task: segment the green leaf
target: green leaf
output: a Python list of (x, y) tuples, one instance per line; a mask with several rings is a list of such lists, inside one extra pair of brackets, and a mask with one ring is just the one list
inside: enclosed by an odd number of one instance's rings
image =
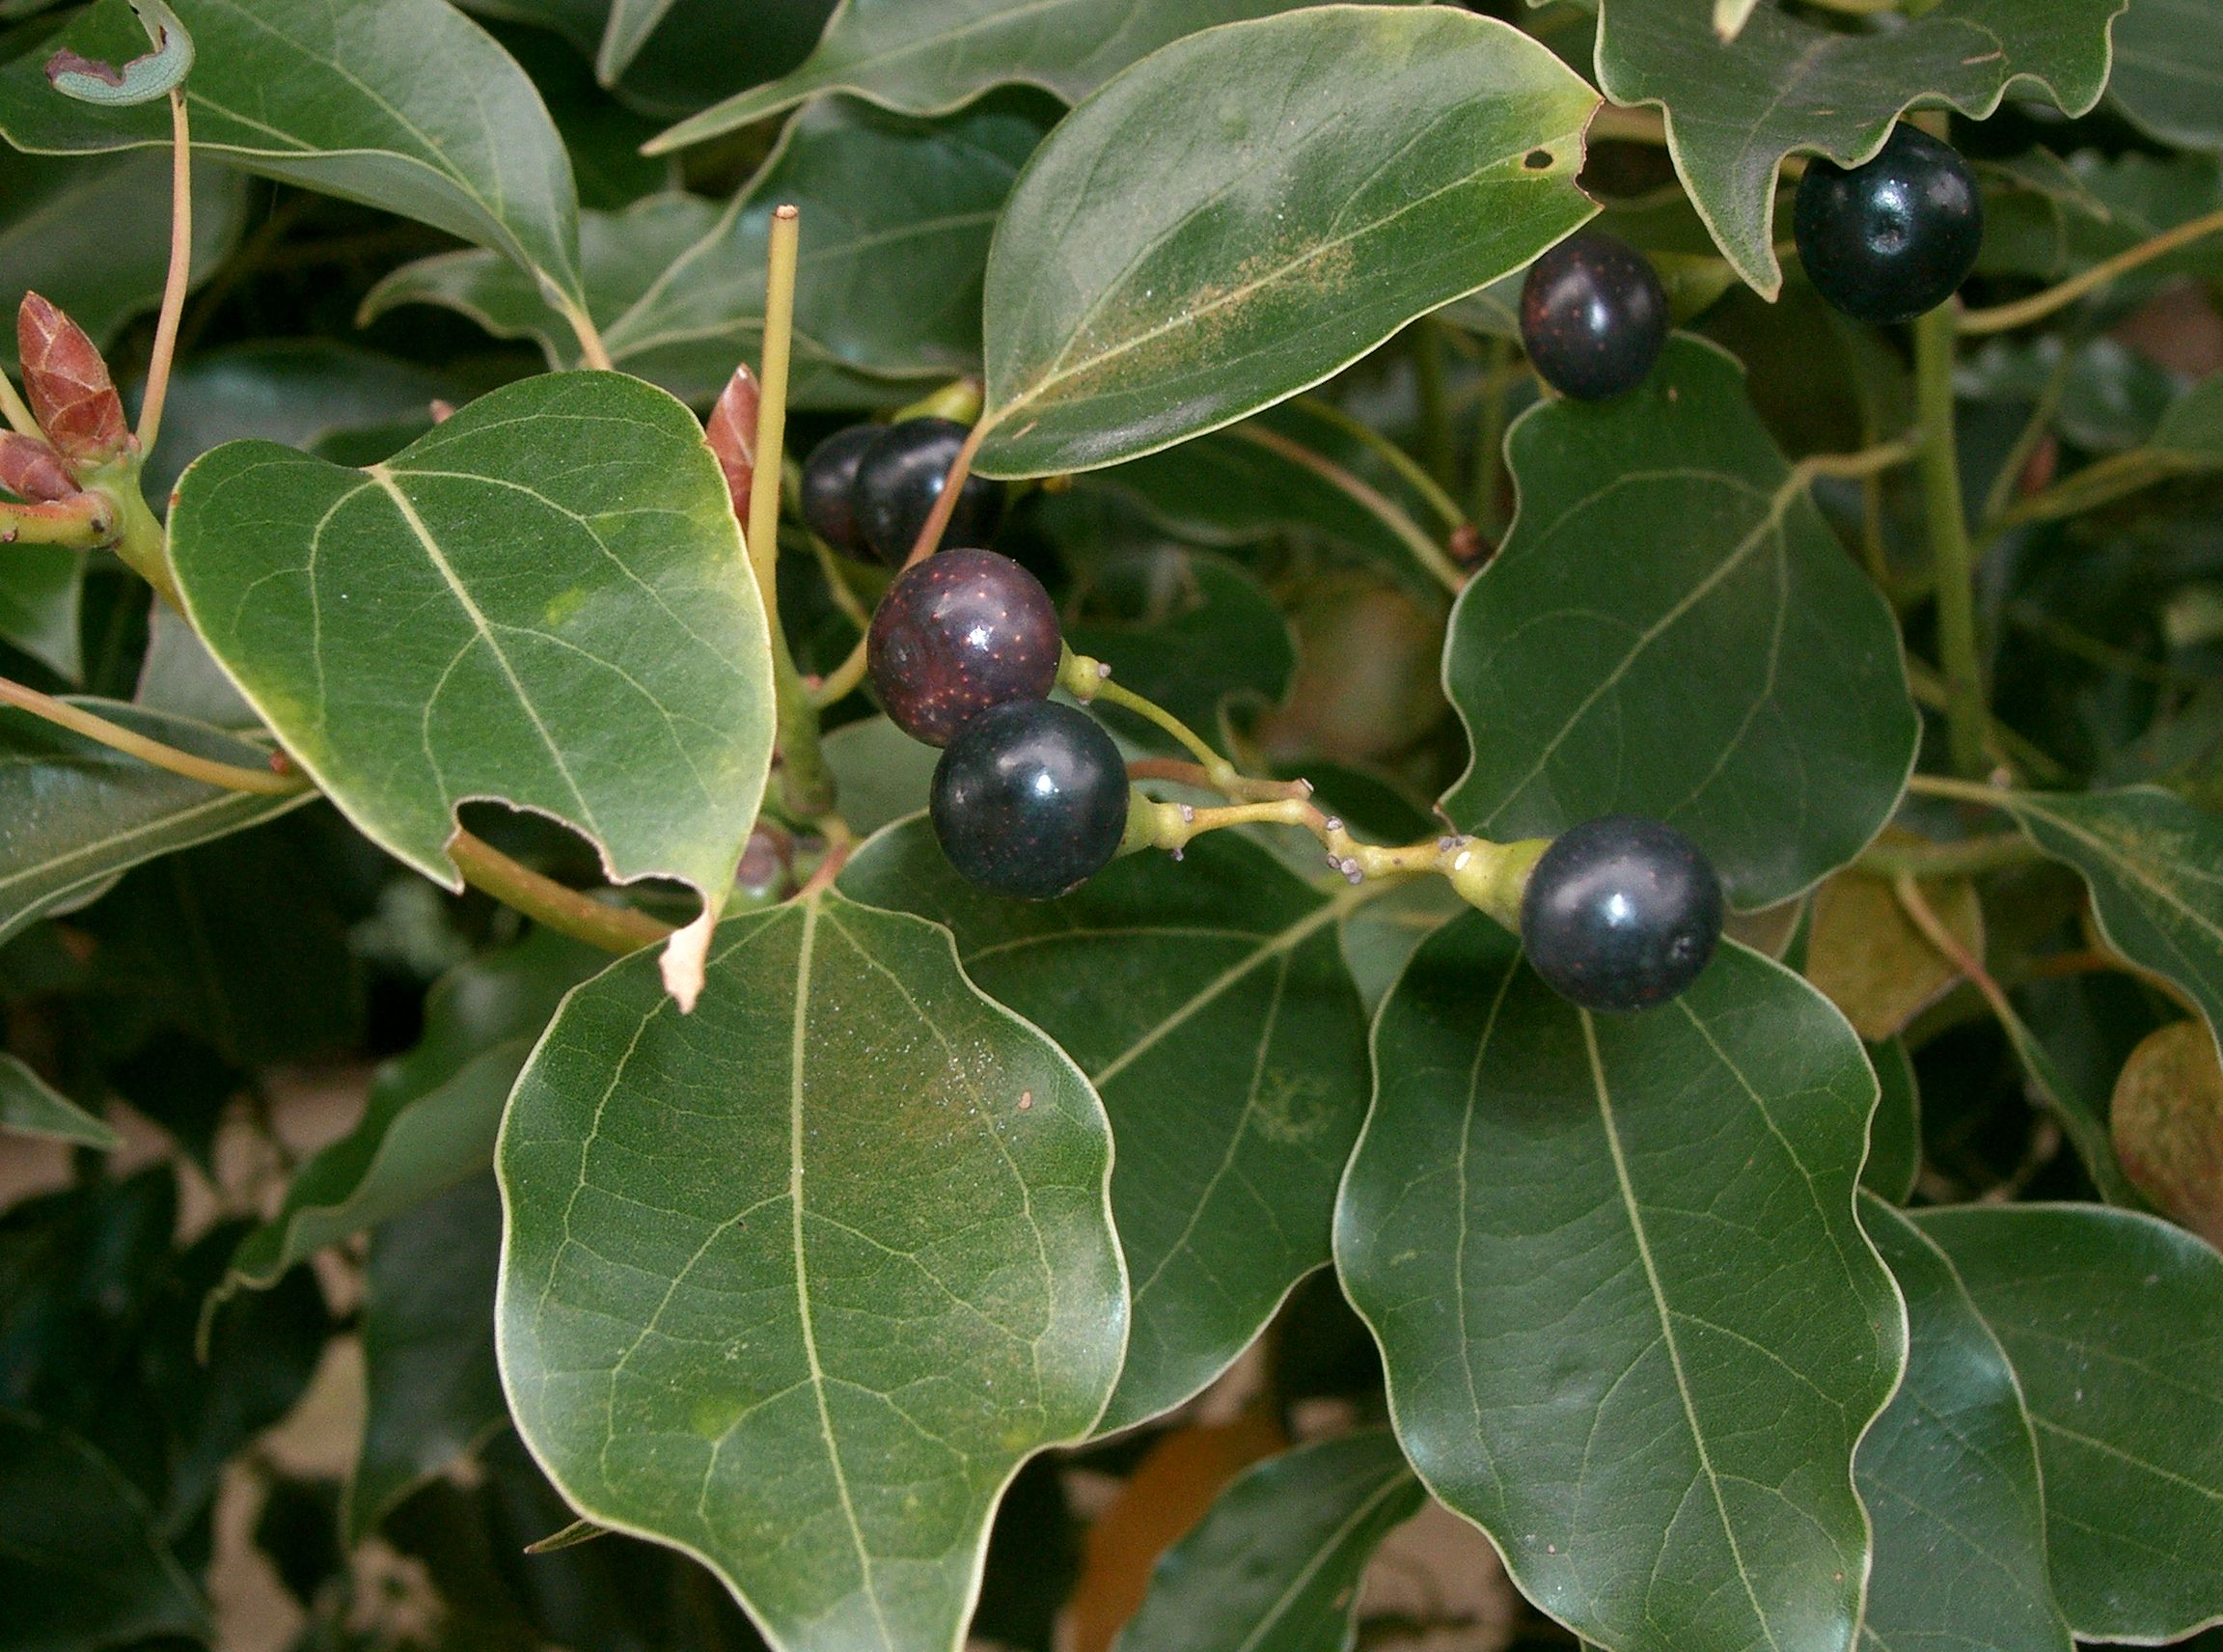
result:
[[(314, 794), (270, 795), (235, 792), (172, 774), (13, 708), (0, 711), (0, 939), (16, 933), (37, 918), (89, 899), (132, 866), (264, 822), (311, 800)], [(69, 701), (126, 728), (201, 757), (247, 767), (267, 765), (268, 750), (187, 720), (147, 708), (89, 698)]]
[(53, 1139), (108, 1151), (123, 1145), (123, 1138), (103, 1120), (54, 1089), (18, 1057), (0, 1052), (0, 1132)]
[(1869, 1556), (1869, 1526), (1852, 1488), (1853, 1448), (1899, 1381), (1906, 1319), (1889, 1278), (1854, 1223), (1853, 1198), (1877, 1088), (1856, 1037), (1825, 1000), (1789, 972), (1730, 941), (1685, 997), (1646, 1014), (1594, 1018), (1559, 1000), (1523, 967), (1517, 940), (1472, 913), (1424, 942), (1374, 1023), (1375, 1105), (1346, 1175), (1336, 1218), (1336, 1262), (1348, 1294), (1383, 1347), (1392, 1416), (1408, 1456), (1436, 1497), (1490, 1532), (1522, 1592), (1584, 1638), (1620, 1652), (1776, 1647), (1843, 1652), (1853, 1644)]
[(2223, 1029), (2223, 824), (2213, 815), (2156, 786), (2090, 793), (2000, 793), (1998, 800), (2041, 849), (2077, 869), (2091, 890), (2095, 917), (2108, 945), (2133, 962), (2167, 977), (2192, 994), (2212, 1031)]
[[(794, 71), (777, 80), (740, 93), (667, 131), (650, 146), (653, 153), (704, 141), (829, 92), (849, 92), (902, 114), (932, 115), (956, 110), (995, 85), (1017, 82), (1039, 86), (1072, 104), (1138, 60), (1183, 36), (1222, 23), (1272, 15), (1304, 4), (1304, 0), (844, 0), (829, 21), (817, 47)], [(1411, 0), (1368, 0), (1400, 5)]]
[(82, 553), (68, 550), (10, 545), (0, 565), (0, 638), (70, 680), (81, 679), (83, 673), (80, 633), (80, 592), (86, 558)]
[(298, 762), (367, 836), (437, 883), (461, 888), (445, 851), (459, 802), (489, 796), (559, 817), (589, 835), (618, 882), (657, 874), (683, 878), (718, 911), (754, 821), (770, 761), (773, 699), (767, 631), (724, 480), (693, 415), (662, 392), (616, 373), (574, 373), (525, 380), (475, 401), (385, 464), (355, 472), (266, 442), (233, 443), (197, 461), (178, 486), (170, 547), (187, 610), (209, 647)]
[(1600, 86), (1615, 104), (1658, 103), (1664, 110), (1675, 167), (1726, 259), (1745, 281), (1770, 299), (1781, 289), (1781, 272), (1773, 245), (1777, 174), (1791, 152), (1819, 152), (1845, 166), (1866, 161), (1881, 149), (1896, 117), (1910, 106), (1949, 106), (1977, 119), (1990, 115), (2010, 88), (2042, 91), (2071, 115), (2088, 112), (2107, 86), (2110, 23), (2128, 0), (1944, 0), (1898, 28), (1837, 31), (1770, 5), (1759, 8), (1732, 43), (1718, 39), (1700, 7), (1686, 0), (1602, 0), (1596, 60)]
[(1221, 1493), (1202, 1520), (1156, 1562), (1148, 1595), (1113, 1642), (1117, 1652), (1345, 1652), (1354, 1642), (1359, 1579), (1384, 1537), (1418, 1510), (1424, 1495), (1388, 1431), (1375, 1430), (1300, 1447), (1250, 1467)]
[(1916, 1225), (1949, 1256), (1963, 1284), (2014, 1364), (2035, 1430), (2044, 1477), (2053, 1589), (2079, 1638), (2154, 1642), (2177, 1639), (2223, 1616), (2223, 1259), (2196, 1238), (2155, 1218), (2080, 1205), (1968, 1206), (1921, 1212)]
[[(1122, 558), (1097, 572), (1087, 588), (1088, 617), (1066, 624), (1065, 641), (1074, 651), (1111, 664), (1112, 680), (1159, 703), (1194, 729), (1212, 734), (1221, 730), (1222, 706), (1235, 700), (1259, 708), (1280, 704), (1298, 665), (1289, 626), (1270, 596), (1247, 571), (1221, 557), (1201, 554)], [(1166, 735), (1122, 711), (1106, 720), (1154, 745), (1166, 745)]]
[(360, 1541), (417, 1486), (468, 1455), (508, 1418), (496, 1362), (493, 1334), (501, 1226), (501, 1202), (491, 1175), (481, 1175), (383, 1224), (373, 1236), (365, 1280), (362, 1334), (367, 1406), (363, 1437), (346, 1494), (344, 1523), (350, 1543)]
[(1543, 46), (1502, 23), (1448, 7), (1317, 7), (1191, 36), (1120, 74), (1075, 109), (1034, 154), (1013, 191), (990, 255), (986, 283), (988, 432), (975, 467), (987, 475), (1016, 477), (1089, 469), (1142, 455), (1231, 423), (1331, 376), (1414, 318), (1525, 263), (1595, 211), (1575, 183), (1595, 95)]
[(703, 1559), (732, 1587), (781, 1652), (956, 1648), (977, 1589), (991, 1514), (1007, 1480), (1034, 1450), (1084, 1438), (1110, 1396), (1126, 1335), (1126, 1285), (1107, 1201), (1112, 1142), (1102, 1109), (1080, 1071), (1039, 1032), (979, 995), (959, 971), (947, 932), (919, 920), (862, 907), (830, 891), (722, 927), (699, 1009), (680, 1018), (645, 956), (623, 962), (570, 997), (517, 1087), (498, 1155), (508, 1218), (498, 1324), (505, 1382), (520, 1430), (567, 1500), (589, 1520), (672, 1545)]
[(1460, 827), (1500, 839), (1551, 836), (1593, 816), (1623, 811), (1654, 815), (1691, 833), (1713, 859), (1735, 906), (1748, 911), (1784, 901), (1854, 858), (1887, 821), (1914, 758), (1919, 733), (1891, 609), (1845, 552), (1749, 405), (1738, 363), (1715, 345), (1678, 336), (1642, 388), (1607, 404), (1549, 400), (1522, 417), (1507, 439), (1521, 505), (1502, 549), (1454, 608), (1444, 682), (1468, 728), (1474, 757), (1443, 804)]
[(0, 1409), (0, 1595), (10, 1607), (0, 1624), (0, 1647), (9, 1652), (60, 1652), (78, 1647), (96, 1648), (171, 1634), (206, 1641), (212, 1628), (206, 1608), (181, 1567), (156, 1533), (145, 1500), (107, 1458), (75, 1436), (20, 1412)]
[(564, 993), (608, 964), (605, 954), (550, 931), (535, 930), (517, 946), (459, 965), (436, 983), (426, 1000), (425, 1034), (414, 1050), (380, 1068), (363, 1117), (349, 1134), (319, 1152), (295, 1173), (280, 1213), (246, 1236), (233, 1256), (224, 1290), (268, 1287), (298, 1260), (454, 1187), (490, 1164), (504, 1106), (519, 1072)]
[[(480, 26), (441, 0), (380, 0), (374, 5), (343, 4), (341, 0), (176, 0), (177, 11), (197, 43), (199, 64), (184, 89), (196, 149), (247, 171), (410, 216), (513, 259), (572, 305), (580, 301), (575, 197), (569, 164), (558, 134), (529, 79)], [(43, 49), (0, 66), (0, 133), (18, 149), (41, 153), (95, 153), (172, 143), (167, 103), (103, 110), (56, 96), (45, 81)], [(47, 42), (105, 63), (143, 54), (147, 36), (125, 0), (99, 0)]]
[[(735, 362), (760, 348), (769, 215), (778, 204), (794, 204), (801, 213), (794, 397), (801, 405), (851, 406), (887, 397), (857, 376), (947, 377), (980, 370), (980, 282), (998, 211), (1042, 129), (1028, 114), (994, 104), (935, 124), (907, 120), (841, 98), (816, 104), (789, 124), (773, 158), (722, 209), (692, 195), (652, 196), (620, 213), (581, 215), (587, 300), (617, 364), (699, 403), (717, 395)], [(522, 274), (484, 253), (463, 252), (419, 261), (389, 275), (364, 301), (366, 320), (407, 302), (439, 303), (471, 316), (499, 336), (535, 338), (557, 367), (576, 364), (578, 346), (567, 322)]]
[(860, 838), (869, 837), (884, 827), (926, 808), (931, 777), (941, 753), (911, 738), (885, 717), (872, 717), (833, 730), (822, 742), (823, 755), (836, 781), (842, 817)]
[(1893, 1204), (1906, 1204), (1912, 1197), (1921, 1169), (1922, 1147), (1919, 1088), (1910, 1054), (1904, 1039), (1896, 1037), (1881, 1043), (1868, 1044), (1868, 1054), (1880, 1085), (1880, 1102), (1871, 1125), (1869, 1154), (1860, 1178), (1864, 1189)]
[(1055, 1037), (1101, 1092), (1117, 1145), (1111, 1199), (1135, 1290), (1126, 1365), (1101, 1426), (1106, 1433), (1160, 1414), (1198, 1391), (1243, 1352), (1299, 1279), (1328, 1261), (1335, 1184), (1363, 1114), (1367, 1095), (1363, 1013), (1338, 956), (1335, 922), (1347, 905), (1299, 881), (1265, 849), (1225, 833), (1191, 843), (1183, 865), (1153, 854), (1120, 859), (1081, 891), (1055, 903), (1020, 903), (985, 895), (958, 879), (921, 820), (884, 833), (850, 862), (842, 887), (858, 896), (947, 922), (971, 980)]
[(1900, 1390), (1859, 1446), (1855, 1479), (1874, 1525), (1876, 1553), (1863, 1637), (1883, 1652), (1921, 1652), (1946, 1643), (2008, 1652), (2072, 1652), (2071, 1637), (2048, 1583), (2045, 1500), (2036, 1440), (2007, 1356), (1955, 1275), (1951, 1262), (1907, 1220), (1870, 1195), (1860, 1205), (1866, 1230), (1896, 1277), (1910, 1318), (1907, 1369)]
[[(0, 149), (0, 296), (12, 302), (24, 290), (37, 290), (62, 308), (103, 348), (112, 342), (126, 321), (158, 304), (169, 262), (172, 170), (168, 154), (135, 151), (91, 158), (54, 158)], [(237, 238), (244, 214), (245, 180), (229, 169), (201, 164), (193, 173), (193, 267), (202, 281), (214, 272)], [(17, 340), (11, 324), (0, 328), (0, 366), (12, 371), (18, 366)]]
[(2223, 81), (2223, 37), (2204, 0), (2132, 0), (2128, 12), (2116, 23), (2114, 71), (2108, 88), (2114, 104), (2143, 130), (2168, 144), (2208, 151), (2223, 150), (2223, 109), (2218, 106), (2214, 88)]

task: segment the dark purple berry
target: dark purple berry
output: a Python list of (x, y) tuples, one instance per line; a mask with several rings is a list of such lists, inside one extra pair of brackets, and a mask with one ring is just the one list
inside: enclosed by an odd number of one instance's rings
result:
[(1660, 355), (1672, 324), (1666, 294), (1650, 262), (1636, 249), (1609, 234), (1586, 230), (1554, 246), (1531, 265), (1522, 292), (1522, 337), (1530, 361), (1545, 381), (1565, 396), (1589, 402), (1618, 397), (1641, 383)]
[(1695, 979), (1710, 958), (1721, 932), (1725, 907), (1718, 879), (1705, 856), (1686, 835), (1659, 821), (1631, 814), (1595, 818), (1559, 836), (1537, 862), (1523, 895), (1520, 927), (1530, 964), (1555, 992), (1589, 1010), (1629, 1011), (1652, 1007), (1676, 997)]
[(1795, 238), (1807, 275), (1820, 294), (1836, 309), (1860, 320), (1881, 324), (1910, 320), (1949, 299), (1972, 271), (1983, 242), (1984, 223), (1981, 196), (1960, 153), (1911, 125), (1901, 124), (1875, 159), (1848, 171), (1819, 156), (1809, 164), (1797, 194), (1794, 214)]
[(835, 550), (861, 561), (870, 561), (872, 554), (863, 536), (851, 501), (861, 456), (881, 432), (881, 427), (861, 423), (838, 431), (820, 442), (812, 451), (803, 468), (799, 506), (805, 523)]
[[(892, 425), (878, 432), (860, 458), (850, 498), (863, 537), (876, 555), (891, 566), (902, 566), (942, 491), (948, 471), (969, 433), (964, 427), (944, 418), (919, 418)], [(991, 540), (1003, 513), (1004, 491), (1001, 482), (968, 476), (942, 539), (944, 546), (982, 545)]]
[(945, 746), (963, 725), (984, 710), (1009, 701), (1042, 701), (1057, 681), (1062, 639), (1057, 611), (1039, 580), (1020, 564), (994, 552), (963, 547), (947, 551), (906, 569), (891, 584), (874, 614), (866, 639), (869, 678), (882, 707), (903, 731), (931, 746)]
[(1103, 868), (1118, 848), (1127, 821), (1129, 791), (1125, 767), (1115, 743), (1090, 716), (1073, 707), (1051, 701), (1011, 701), (984, 711), (968, 723), (945, 750), (932, 778), (929, 805), (933, 828), (951, 866), (967, 880), (991, 893), (1025, 899), (1050, 899), (1071, 892)]

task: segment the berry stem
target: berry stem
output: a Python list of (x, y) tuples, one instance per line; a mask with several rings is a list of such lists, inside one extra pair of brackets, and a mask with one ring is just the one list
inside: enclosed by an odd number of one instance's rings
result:
[(961, 492), (970, 476), (973, 460), (992, 424), (984, 419), (974, 425), (952, 461), (943, 486), (905, 561), (906, 568), (934, 554), (955, 509)]
[(159, 435), (182, 312), (190, 282), (192, 235), (191, 146), (187, 106), (182, 91), (176, 88), (169, 93), (173, 129), (173, 205), (169, 264), (148, 372), (137, 437), (141, 456), (151, 452)]
[(1930, 775), (1917, 774), (1908, 778), (1907, 788), (1909, 793), (1993, 808), (2004, 808), (2011, 794), (1988, 785)]
[(1984, 773), (1988, 711), (1982, 678), (1975, 606), (1975, 561), (1968, 531), (1958, 459), (1953, 379), (1957, 331), (1956, 306), (1949, 302), (1926, 314), (1914, 323), (1921, 442), (1921, 470), (1935, 576), (1940, 660), (1945, 682), (1948, 741), (1952, 766), (1964, 777)]
[(2012, 303), (1963, 313), (1959, 330), (1968, 335), (1985, 335), (2017, 328), (2050, 316), (2131, 270), (2209, 235), (2223, 232), (2223, 210), (2217, 210), (2170, 229), (2045, 290)]
[[(1128, 777), (1134, 781), (1156, 780), (1207, 790), (1218, 789), (1204, 766), (1173, 759), (1135, 759), (1127, 764)], [(1267, 781), (1239, 776), (1236, 789), (1230, 794), (1244, 801), (1302, 800), (1310, 796), (1313, 789), (1307, 781)]]
[(1231, 796), (1238, 795), (1245, 779), (1230, 762), (1178, 718), (1146, 698), (1112, 681), (1110, 665), (1065, 648), (1061, 650), (1057, 682), (1084, 705), (1100, 699), (1137, 714), (1167, 733), (1194, 757), (1210, 788)]
[(1205, 832), (1251, 824), (1283, 824), (1310, 832), (1327, 850), (1328, 866), (1351, 884), (1432, 874), (1444, 876), (1463, 898), (1510, 928), (1518, 931), (1521, 898), (1529, 873), (1549, 843), (1542, 839), (1503, 844), (1459, 835), (1446, 835), (1403, 846), (1371, 845), (1353, 837), (1343, 822), (1308, 800), (1293, 798), (1201, 808), (1159, 801), (1139, 792), (1132, 797), (1122, 852), (1154, 847), (1177, 853)]
[(173, 774), (228, 790), (267, 795), (288, 795), (311, 789), (309, 781), (296, 773), (246, 767), (203, 757), (159, 742), (84, 709), (8, 679), (0, 678), (0, 702)]

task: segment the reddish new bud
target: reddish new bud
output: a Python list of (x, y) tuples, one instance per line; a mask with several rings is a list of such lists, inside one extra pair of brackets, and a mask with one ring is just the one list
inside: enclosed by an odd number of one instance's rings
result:
[(707, 427), (707, 438), (725, 475), (737, 518), (746, 525), (748, 519), (754, 481), (760, 391), (756, 377), (745, 363), (738, 367), (719, 399)]
[(53, 304), (35, 293), (25, 293), (18, 316), (18, 337), (27, 399), (49, 441), (72, 466), (104, 463), (124, 451), (131, 440), (123, 406), (98, 349), (82, 330)]
[(46, 443), (12, 431), (0, 432), (0, 485), (26, 502), (42, 504), (60, 500), (77, 492), (77, 487), (60, 454)]

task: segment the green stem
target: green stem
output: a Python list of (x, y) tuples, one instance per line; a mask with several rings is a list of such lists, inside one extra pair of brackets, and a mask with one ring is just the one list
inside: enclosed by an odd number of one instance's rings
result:
[(2168, 230), (2052, 288), (2025, 299), (1992, 308), (1970, 311), (1962, 317), (1960, 330), (1972, 336), (2015, 329), (2045, 317), (2131, 270), (2209, 235), (2223, 232), (2223, 210), (2216, 210)]
[(1253, 423), (1237, 427), (1233, 434), (1308, 470), (1343, 493), (1379, 521), (1406, 546), (1424, 570), (1454, 595), (1465, 586), (1466, 575), (1441, 548), (1391, 500), (1333, 460), (1275, 430)]
[(620, 956), (665, 941), (674, 932), (670, 925), (629, 908), (607, 904), (526, 867), (459, 827), (448, 845), (448, 855), (467, 882), (548, 928)]
[(152, 739), (81, 708), (8, 679), (0, 678), (0, 702), (145, 762), (153, 767), (222, 789), (265, 795), (289, 795), (309, 789), (309, 783), (299, 775), (246, 767), (203, 757)]
[(82, 494), (48, 504), (16, 504), (0, 501), (0, 546), (36, 546), (89, 550), (105, 547), (115, 541), (118, 512), (103, 495)]
[(1441, 518), (1447, 529), (1463, 527), (1467, 519), (1452, 496), (1411, 455), (1373, 427), (1339, 407), (1315, 396), (1300, 397), (1298, 406), (1363, 445), (1407, 482)]
[(173, 128), (172, 182), (173, 198), (169, 264), (148, 372), (137, 437), (140, 455), (151, 453), (158, 439), (183, 308), (189, 286), (192, 244), (191, 144), (186, 99), (179, 89), (169, 93)]
[(1496, 505), (1504, 474), (1504, 438), (1506, 433), (1508, 398), (1503, 380), (1513, 359), (1514, 345), (1511, 340), (1494, 338), (1490, 341), (1487, 370), (1484, 376), (1474, 479), (1470, 494), (1470, 518), (1484, 535), (1495, 541), (1502, 530)]
[(1935, 576), (1940, 661), (1947, 691), (1946, 712), (1949, 753), (1954, 769), (1967, 777), (1984, 773), (1987, 711), (1977, 638), (1974, 556), (1968, 533), (1958, 460), (1953, 380), (1957, 317), (1950, 302), (1932, 311), (1915, 322), (1917, 387), (1922, 432), (1921, 468)]
[(1909, 778), (1907, 788), (1909, 793), (1993, 808), (2005, 808), (2012, 794), (1988, 785), (1937, 776), (1917, 774)]
[(41, 442), (45, 441), (43, 431), (10, 377), (4, 371), (0, 371), (0, 417), (17, 433)]
[(1237, 795), (1246, 781), (1234, 765), (1180, 719), (1143, 696), (1112, 681), (1110, 666), (1087, 656), (1076, 654), (1069, 647), (1062, 649), (1057, 683), (1084, 704), (1100, 700), (1119, 706), (1144, 719), (1169, 735), (1195, 758), (1209, 786), (1230, 796)]
[(747, 534), (749, 554), (769, 626), (776, 700), (776, 731), (783, 805), (793, 819), (811, 820), (832, 812), (837, 791), (822, 754), (817, 710), (795, 664), (778, 605), (778, 526), (783, 466), (784, 413), (788, 384), (799, 234), (799, 212), (791, 204), (774, 208), (769, 231), (767, 286), (753, 489)]
[(1935, 878), (1977, 875), (2031, 864), (2045, 858), (2028, 839), (2017, 831), (1955, 841), (1915, 844), (1881, 842), (1871, 845), (1858, 859), (1861, 869), (1888, 878), (1907, 877)]
[(1420, 419), (1421, 447), (1427, 472), (1440, 487), (1449, 484), (1455, 476), (1455, 460), (1441, 339), (1429, 319), (1422, 317), (1413, 328), (1411, 336)]
[(142, 461), (135, 454), (90, 477), (91, 489), (111, 501), (118, 512), (120, 537), (113, 547), (122, 560), (150, 583), (172, 607), (183, 613), (183, 606), (169, 560), (166, 532), (145, 501), (140, 480)]

